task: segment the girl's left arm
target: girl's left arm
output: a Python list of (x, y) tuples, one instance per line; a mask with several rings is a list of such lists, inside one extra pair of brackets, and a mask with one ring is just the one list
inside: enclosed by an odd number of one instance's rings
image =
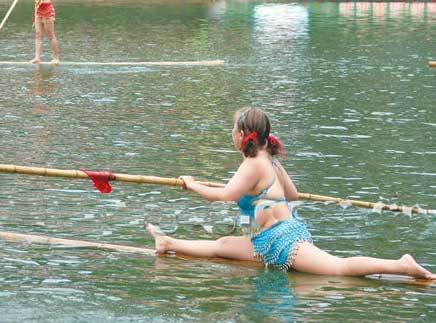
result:
[(194, 180), (191, 176), (181, 176), (187, 189), (196, 193), (210, 201), (238, 201), (242, 196), (255, 187), (258, 180), (258, 176), (254, 164), (250, 162), (244, 161), (229, 182), (223, 188), (211, 187), (200, 184)]

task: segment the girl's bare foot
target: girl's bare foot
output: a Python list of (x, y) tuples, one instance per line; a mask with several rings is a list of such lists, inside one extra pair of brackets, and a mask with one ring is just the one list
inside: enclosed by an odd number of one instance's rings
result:
[(35, 57), (35, 58), (30, 61), (31, 64), (39, 64), (40, 62), (40, 58)]
[(53, 58), (50, 63), (54, 65), (59, 65), (60, 64), (60, 60), (57, 58)]
[(436, 280), (436, 274), (434, 274), (424, 268), (417, 263), (413, 258), (413, 257), (408, 254), (404, 254), (399, 260), (401, 264), (404, 268), (404, 273), (413, 277), (431, 280)]
[(150, 223), (149, 222), (146, 226), (147, 233), (148, 232), (155, 240), (155, 249), (157, 254), (161, 254), (165, 253), (168, 249), (170, 241), (171, 238), (167, 236), (163, 235), (164, 234), (160, 231), (159, 227), (155, 226)]

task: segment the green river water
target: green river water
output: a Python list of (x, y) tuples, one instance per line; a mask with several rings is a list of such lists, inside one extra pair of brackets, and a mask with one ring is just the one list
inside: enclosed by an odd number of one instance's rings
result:
[[(63, 60), (84, 62), (225, 60), (224, 66), (199, 66), (101, 67), (0, 65), (0, 163), (71, 169), (90, 169), (170, 177), (188, 174), (204, 180), (226, 182), (242, 160), (231, 144), (232, 113), (247, 104), (264, 108), (272, 119), (273, 132), (286, 144), (288, 156), (283, 162), (300, 191), (370, 201), (436, 208), (436, 69), (428, 68), (428, 60), (436, 60), (436, 3), (365, 3), (258, 1), (65, 1), (54, 2), (57, 13), (56, 28)], [(0, 241), (0, 322), (82, 322), (267, 321), (436, 321), (436, 288), (365, 278), (324, 277), (247, 267), (226, 263), (153, 257), (95, 250)], [(211, 239), (232, 233), (238, 213), (234, 204), (211, 203), (176, 188), (113, 182), (114, 192), (106, 196), (96, 192), (88, 181), (0, 174), (0, 230), (153, 248), (153, 241), (141, 228), (144, 220), (159, 224), (165, 232), (177, 237)], [(436, 216), (410, 215), (301, 201), (298, 214), (305, 219), (318, 246), (339, 256), (365, 255), (395, 259), (408, 252), (429, 269), (436, 272)], [(24, 61), (33, 58), (32, 1), (20, 1), (0, 34), (0, 61)], [(0, 0), (1, 18), (13, 1)], [(44, 40), (44, 60), (50, 59), (50, 48)]]

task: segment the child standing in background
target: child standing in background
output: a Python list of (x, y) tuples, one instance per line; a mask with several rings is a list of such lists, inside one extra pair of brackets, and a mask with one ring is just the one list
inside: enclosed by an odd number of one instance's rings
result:
[(42, 45), (42, 41), (43, 33), (45, 32), (50, 41), (52, 50), (52, 57), (51, 64), (59, 64), (60, 61), (59, 46), (55, 33), (54, 25), (55, 21), (55, 11), (53, 6), (51, 0), (35, 0), (34, 18), (33, 19), (35, 30), (35, 57), (30, 62), (34, 64), (39, 64), (41, 61)]

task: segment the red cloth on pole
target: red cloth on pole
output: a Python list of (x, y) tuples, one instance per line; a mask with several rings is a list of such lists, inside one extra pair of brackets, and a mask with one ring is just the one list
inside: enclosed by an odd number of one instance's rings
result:
[(102, 193), (110, 193), (112, 192), (112, 188), (110, 184), (109, 183), (110, 180), (114, 180), (116, 179), (114, 174), (110, 172), (104, 171), (103, 172), (93, 171), (81, 170), (84, 171), (93, 182), (94, 187), (95, 187)]

